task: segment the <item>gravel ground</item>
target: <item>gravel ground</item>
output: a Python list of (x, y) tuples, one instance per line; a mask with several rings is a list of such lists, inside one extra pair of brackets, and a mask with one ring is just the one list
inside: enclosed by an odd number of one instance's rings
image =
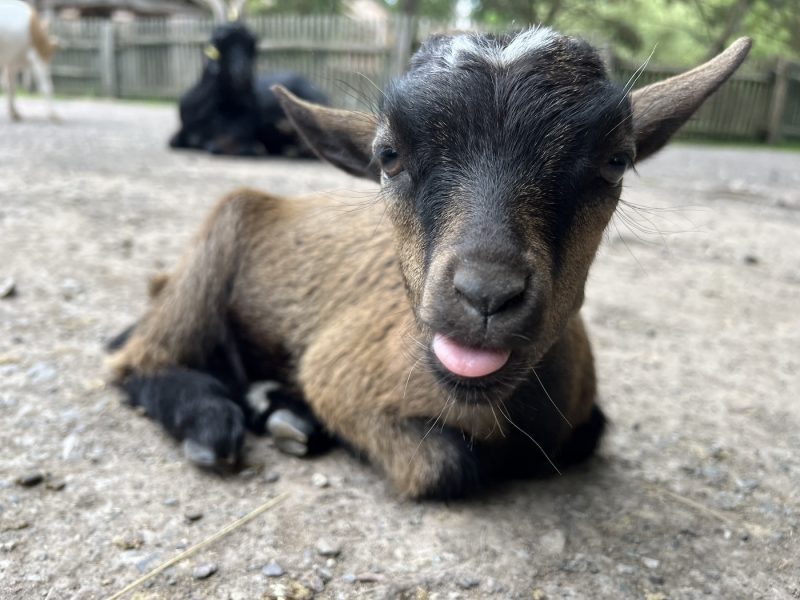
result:
[(16, 291), (0, 301), (0, 598), (106, 598), (139, 576), (279, 494), (290, 494), (283, 503), (135, 590), (131, 598), (262, 598), (297, 581), (323, 598), (637, 598), (651, 600), (705, 598), (800, 598), (800, 247), (800, 154), (758, 149), (730, 149), (676, 145), (629, 176), (623, 204), (609, 231), (588, 286), (585, 311), (594, 341), (605, 408), (613, 424), (599, 456), (589, 464), (552, 480), (509, 484), (468, 502), (436, 504), (399, 501), (378, 475), (340, 450), (309, 462), (283, 456), (265, 439), (249, 438), (249, 467), (235, 476), (217, 477), (188, 466), (177, 446), (148, 421), (122, 405), (119, 393), (104, 386), (102, 340), (136, 318), (145, 304), (145, 277), (172, 263), (217, 196), (243, 183), (281, 194), (323, 189), (366, 202), (374, 188), (314, 162), (232, 160), (168, 152), (164, 145), (175, 124), (174, 110), (166, 107), (87, 101), (59, 102), (63, 125), (48, 124), (41, 103), (23, 98), (19, 108), (30, 119), (16, 126), (0, 114), (0, 294)]

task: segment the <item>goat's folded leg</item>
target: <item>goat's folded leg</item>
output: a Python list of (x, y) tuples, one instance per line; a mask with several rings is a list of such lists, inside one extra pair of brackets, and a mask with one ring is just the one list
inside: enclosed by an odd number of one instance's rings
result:
[(334, 442), (299, 394), (276, 381), (263, 381), (252, 384), (246, 394), (244, 407), (248, 429), (258, 434), (268, 433), (273, 439), (278, 449), (287, 454), (302, 457), (316, 455), (330, 448)]
[(239, 265), (242, 224), (248, 213), (267, 203), (255, 201), (245, 192), (232, 195), (220, 203), (198, 235), (194, 245), (168, 279), (162, 277), (151, 285), (152, 301), (146, 313), (135, 326), (111, 342), (113, 381), (127, 392), (133, 404), (141, 407), (184, 444), (190, 459), (203, 464), (236, 459), (241, 448), (245, 423), (244, 395), (247, 381), (226, 316), (229, 299)]
[[(371, 452), (373, 459), (386, 473), (397, 490), (404, 495), (413, 498), (441, 499), (445, 500), (463, 497), (477, 490), (485, 482), (479, 455), (461, 431), (447, 426), (434, 425), (435, 419), (421, 418), (385, 424), (382, 430), (392, 437), (385, 444), (373, 442)], [(374, 433), (379, 437), (383, 433), (379, 430)]]
[(117, 353), (114, 359), (118, 370), (115, 382), (126, 394), (130, 404), (143, 410), (146, 415), (160, 423), (169, 434), (183, 444), (183, 450), (189, 460), (203, 467), (231, 466), (240, 462), (245, 427), (265, 418), (245, 401), (244, 391), (247, 385), (235, 347), (222, 343), (211, 351), (201, 368), (188, 368), (174, 364), (164, 352), (154, 347), (147, 352), (147, 343), (139, 331), (140, 323), (129, 327), (109, 342), (106, 348)]
[[(369, 329), (360, 327), (362, 321), (371, 319), (373, 314), (355, 307), (340, 317), (347, 327), (333, 326), (322, 332), (307, 349), (299, 365), (298, 379), (305, 399), (326, 429), (385, 473), (395, 489), (405, 497), (441, 499), (461, 497), (477, 489), (481, 482), (481, 464), (469, 436), (444, 423), (459, 414), (459, 409), (438, 393), (432, 381), (422, 382), (415, 377), (429, 377), (424, 370), (397, 366), (397, 350), (389, 346), (378, 348), (363, 342)], [(348, 348), (347, 354), (342, 354), (341, 348)]]
[(126, 393), (131, 404), (142, 409), (151, 418), (159, 422), (171, 436), (183, 444), (183, 450), (189, 460), (201, 466), (210, 467), (226, 464), (234, 464), (239, 461), (245, 432), (245, 422), (243, 410), (233, 401), (231, 392), (226, 385), (211, 375), (199, 371), (177, 367), (172, 367), (150, 375), (133, 374), (119, 384)]
[(463, 497), (477, 490), (483, 482), (479, 455), (460, 431), (447, 426), (442, 427), (434, 418), (397, 419), (394, 415), (375, 413), (342, 415), (320, 415), (325, 419), (325, 423), (344, 439), (347, 445), (366, 458), (386, 475), (395, 490), (405, 497), (417, 499), (451, 499)]

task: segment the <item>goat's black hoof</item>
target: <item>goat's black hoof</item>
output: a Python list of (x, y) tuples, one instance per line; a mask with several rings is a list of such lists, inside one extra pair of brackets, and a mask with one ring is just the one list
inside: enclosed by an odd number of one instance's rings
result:
[(244, 405), (248, 429), (258, 434), (267, 433), (273, 438), (277, 447), (283, 452), (293, 456), (306, 457), (322, 453), (334, 445), (335, 441), (324, 429), (303, 399), (276, 381), (262, 381), (252, 384), (245, 397)]
[(245, 434), (245, 425), (243, 411), (237, 406), (231, 403), (213, 406), (209, 411), (198, 411), (191, 427), (184, 431), (182, 446), (184, 454), (188, 460), (200, 467), (226, 470), (234, 467), (240, 462)]
[(206, 468), (212, 468), (218, 463), (216, 454), (212, 448), (203, 445), (191, 439), (188, 439), (183, 442), (182, 447), (185, 457), (191, 462), (199, 466)]
[(267, 428), (277, 447), (284, 453), (295, 456), (302, 457), (309, 455), (311, 439), (315, 432), (317, 426), (315, 422), (300, 416), (288, 409), (282, 408), (270, 414), (267, 423)]
[(245, 396), (245, 412), (247, 427), (252, 432), (260, 435), (267, 432), (267, 421), (270, 415), (276, 408), (275, 401), (273, 396), (282, 394), (282, 388), (281, 384), (275, 381), (267, 380), (253, 383), (250, 387)]

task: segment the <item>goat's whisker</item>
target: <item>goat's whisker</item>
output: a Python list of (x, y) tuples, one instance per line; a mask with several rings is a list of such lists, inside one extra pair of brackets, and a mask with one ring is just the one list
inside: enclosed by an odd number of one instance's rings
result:
[(534, 366), (533, 368), (532, 366), (531, 371), (537, 380), (542, 390), (552, 405), (564, 421), (568, 424), (570, 428), (574, 428), (572, 424), (569, 420), (564, 414), (555, 402), (544, 385)]
[(502, 407), (498, 405), (498, 410), (510, 424), (524, 435), (537, 447), (549, 463), (560, 476), (561, 472), (548, 455), (542, 446), (527, 432), (519, 426), (503, 411)]

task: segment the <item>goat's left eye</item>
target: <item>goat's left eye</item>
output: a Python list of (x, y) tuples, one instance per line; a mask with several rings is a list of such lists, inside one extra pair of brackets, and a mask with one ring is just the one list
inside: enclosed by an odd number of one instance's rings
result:
[(603, 176), (609, 183), (618, 184), (622, 179), (626, 171), (630, 165), (631, 161), (627, 154), (621, 153), (616, 153), (610, 157), (603, 171)]
[(403, 171), (405, 167), (397, 151), (394, 148), (388, 147), (381, 150), (378, 155), (378, 158), (381, 168), (386, 175), (391, 178), (397, 175)]

